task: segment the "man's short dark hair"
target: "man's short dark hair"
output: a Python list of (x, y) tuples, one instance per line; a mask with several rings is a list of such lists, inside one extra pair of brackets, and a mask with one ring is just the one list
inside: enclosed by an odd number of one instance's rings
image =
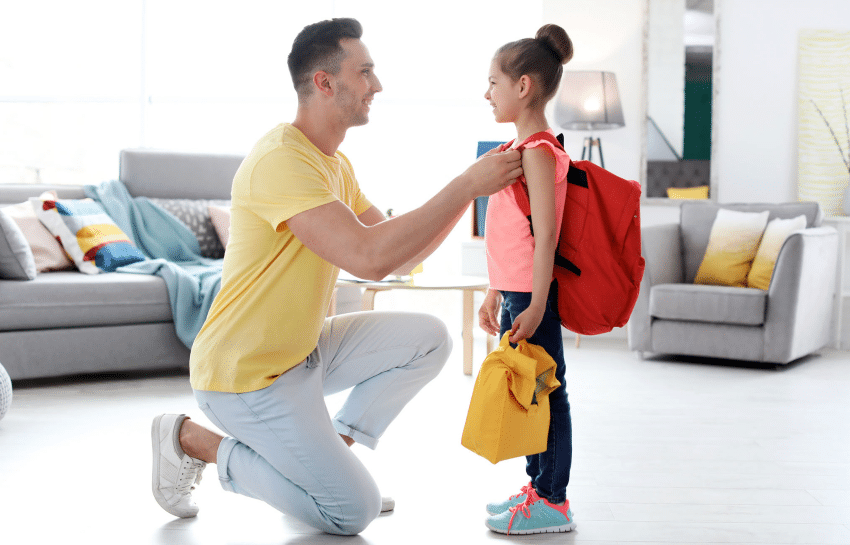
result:
[(339, 72), (344, 53), (339, 41), (346, 38), (359, 39), (362, 35), (362, 26), (358, 21), (352, 18), (335, 18), (306, 26), (296, 37), (287, 61), (295, 89), (300, 100), (310, 94), (310, 85), (312, 77), (316, 70), (322, 70), (334, 75)]

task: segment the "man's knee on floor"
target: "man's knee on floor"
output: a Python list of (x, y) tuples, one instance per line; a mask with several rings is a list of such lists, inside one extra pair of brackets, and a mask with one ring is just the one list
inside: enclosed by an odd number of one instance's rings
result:
[(329, 529), (325, 529), (326, 532), (338, 535), (356, 535), (363, 531), (380, 514), (381, 504), (381, 499), (379, 495), (374, 497), (370, 493), (368, 496), (364, 495), (359, 501), (350, 502), (341, 514), (337, 510), (334, 514), (328, 513), (332, 521), (333, 528)]

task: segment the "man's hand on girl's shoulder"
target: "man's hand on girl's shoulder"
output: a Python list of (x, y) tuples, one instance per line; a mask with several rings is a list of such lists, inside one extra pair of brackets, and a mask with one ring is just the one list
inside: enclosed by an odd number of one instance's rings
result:
[(516, 178), (522, 174), (522, 158), (520, 153), (514, 149), (507, 151), (483, 155), (461, 175), (467, 179), (468, 186), (474, 193), (474, 197), (490, 195), (499, 191), (514, 182)]

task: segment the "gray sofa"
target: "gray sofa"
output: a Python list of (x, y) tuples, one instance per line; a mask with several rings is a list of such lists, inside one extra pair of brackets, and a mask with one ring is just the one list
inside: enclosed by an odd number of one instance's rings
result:
[[(629, 348), (640, 353), (659, 353), (785, 364), (823, 348), (831, 342), (831, 320), (834, 310), (838, 236), (834, 228), (821, 226), (821, 211), (816, 203), (758, 204), (719, 204), (707, 202), (682, 203), (679, 223), (649, 226), (642, 229), (642, 250), (646, 265), (640, 294), (628, 326)], [(769, 219), (780, 218), (786, 219), (805, 214), (807, 228), (792, 234), (784, 243), (777, 259), (768, 291), (749, 288), (696, 285), (692, 284), (708, 245), (711, 228), (720, 207), (747, 212), (771, 211)]]
[[(118, 273), (84, 274), (75, 270), (41, 273), (33, 280), (0, 280), (0, 361), (13, 380), (81, 374), (188, 367), (189, 351), (176, 336), (165, 282), (157, 276)], [(214, 199), (229, 200), (233, 176), (241, 163), (241, 156), (178, 153), (136, 149), (120, 152), (120, 177), (132, 195), (164, 199)], [(55, 190), (60, 198), (81, 198), (85, 197), (82, 186), (0, 185), (0, 206), (22, 202), (49, 189)]]

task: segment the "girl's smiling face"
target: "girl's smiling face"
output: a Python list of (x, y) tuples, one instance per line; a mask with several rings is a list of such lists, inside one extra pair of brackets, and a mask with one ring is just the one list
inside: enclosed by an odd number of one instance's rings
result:
[(491, 104), (496, 121), (500, 123), (513, 122), (518, 118), (522, 105), (520, 96), (521, 90), (521, 81), (512, 81), (510, 77), (502, 72), (498, 57), (491, 62), (488, 81), (489, 85), (484, 97)]

